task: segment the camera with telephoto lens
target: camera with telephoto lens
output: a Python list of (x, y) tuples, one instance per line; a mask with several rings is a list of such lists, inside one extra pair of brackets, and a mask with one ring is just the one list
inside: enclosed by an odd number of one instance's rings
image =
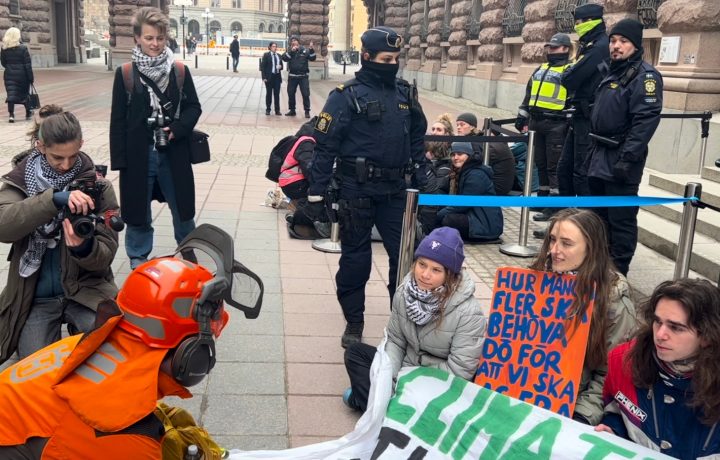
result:
[[(73, 228), (75, 235), (83, 239), (90, 239), (94, 234), (96, 223), (104, 223), (116, 231), (120, 231), (124, 229), (124, 223), (116, 211), (109, 211), (102, 215), (98, 216), (92, 211), (86, 215), (73, 213), (66, 204), (61, 213), (61, 220), (68, 218)], [(91, 197), (94, 205), (94, 210), (99, 210), (103, 191), (98, 185), (94, 177), (89, 179), (77, 180), (70, 183), (68, 187), (68, 191), (78, 190)], [(107, 171), (107, 167), (100, 165), (96, 165), (96, 171), (101, 174), (103, 170)]]
[(154, 141), (155, 143), (155, 148), (159, 151), (166, 149), (169, 143), (168, 134), (163, 128), (170, 124), (170, 117), (166, 116), (161, 110), (156, 110), (153, 115), (147, 119), (147, 124), (149, 128), (153, 130)]

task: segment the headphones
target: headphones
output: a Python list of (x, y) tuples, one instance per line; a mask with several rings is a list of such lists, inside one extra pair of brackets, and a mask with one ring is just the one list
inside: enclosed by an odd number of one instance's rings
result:
[(176, 349), (171, 360), (171, 368), (172, 376), (182, 385), (188, 387), (196, 385), (204, 379), (214, 367), (216, 359), (215, 343), (210, 324), (211, 316), (220, 309), (212, 307), (215, 302), (207, 301), (198, 304), (194, 315), (200, 326), (199, 334), (190, 336), (183, 340)]

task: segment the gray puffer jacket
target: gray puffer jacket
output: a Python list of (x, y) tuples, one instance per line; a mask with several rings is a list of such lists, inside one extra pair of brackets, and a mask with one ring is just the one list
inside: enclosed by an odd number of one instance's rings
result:
[(408, 319), (404, 297), (405, 284), (409, 282), (412, 273), (408, 274), (398, 288), (393, 299), (392, 312), (387, 329), (388, 340), (385, 349), (391, 359), (393, 366), (393, 375), (396, 377), (401, 367), (410, 366), (421, 366), (438, 368), (465, 379), (472, 379), (478, 367), (487, 327), (487, 320), (474, 296), (475, 284), (463, 270), (457, 291), (449, 298), (442, 318), (421, 326)]

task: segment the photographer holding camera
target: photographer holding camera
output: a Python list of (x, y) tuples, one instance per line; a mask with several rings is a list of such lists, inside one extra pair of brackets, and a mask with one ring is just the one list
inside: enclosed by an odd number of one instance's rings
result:
[(12, 244), (7, 282), (0, 296), (0, 362), (7, 360), (16, 350), (21, 359), (60, 339), (62, 323), (67, 323), (71, 335), (93, 329), (98, 302), (115, 297), (117, 290), (110, 267), (118, 245), (118, 234), (110, 227), (111, 221), (116, 228), (118, 204), (111, 184), (103, 179), (96, 179), (96, 169), (90, 157), (80, 151), (83, 143), (80, 124), (72, 113), (64, 112), (47, 116), (41, 123), (35, 145), (27, 154), (15, 157), (11, 171), (0, 178), (0, 242)]
[(179, 244), (195, 227), (195, 194), (194, 179), (190, 157), (190, 141), (193, 130), (201, 114), (201, 108), (190, 72), (182, 62), (175, 62), (172, 51), (166, 46), (169, 18), (157, 8), (145, 7), (139, 9), (132, 20), (133, 31), (137, 45), (133, 50), (132, 63), (121, 66), (116, 71), (113, 89), (110, 128), (111, 169), (120, 171), (120, 194), (123, 218), (128, 223), (125, 245), (132, 270), (146, 261), (153, 247), (153, 233), (151, 209), (151, 199), (166, 201), (172, 215), (175, 241)]

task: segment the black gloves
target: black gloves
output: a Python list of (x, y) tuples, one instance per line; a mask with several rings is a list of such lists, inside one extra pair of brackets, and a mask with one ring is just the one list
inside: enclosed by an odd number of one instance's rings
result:
[(322, 201), (308, 202), (306, 205), (302, 210), (302, 211), (311, 221), (316, 222), (316, 221), (325, 222), (327, 221), (327, 212), (325, 206), (324, 200), (320, 200)]
[(528, 126), (528, 118), (518, 115), (515, 122), (515, 127), (518, 132), (523, 132), (524, 128)]
[(632, 163), (624, 160), (619, 160), (613, 165), (612, 172), (613, 176), (617, 181), (622, 182), (627, 182), (630, 176), (633, 165)]

